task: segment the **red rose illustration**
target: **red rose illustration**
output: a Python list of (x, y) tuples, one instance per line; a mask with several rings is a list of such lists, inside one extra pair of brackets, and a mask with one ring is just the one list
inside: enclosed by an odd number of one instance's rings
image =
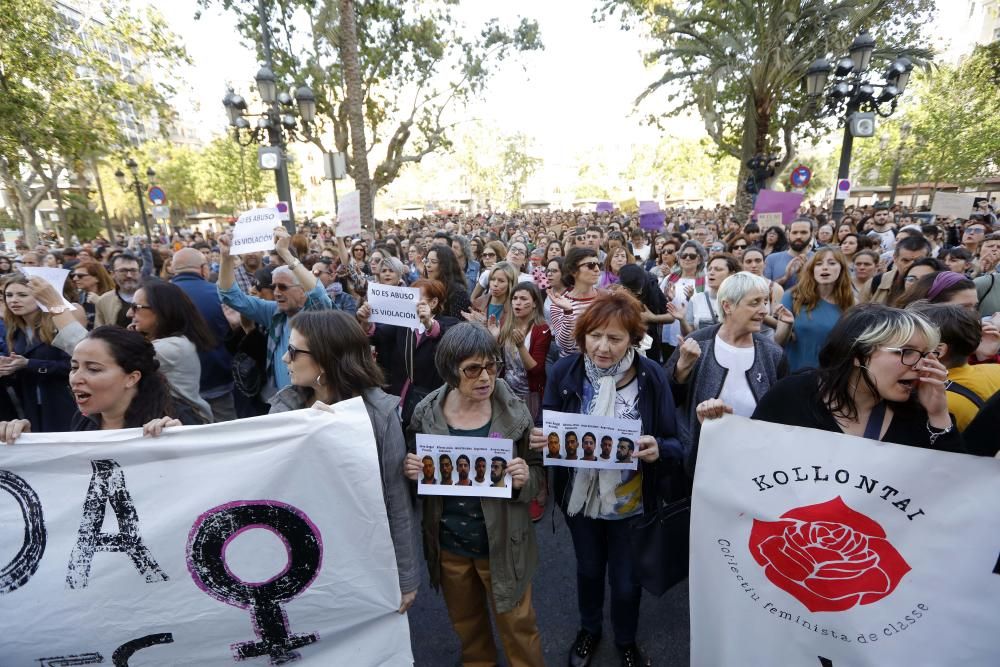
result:
[(779, 521), (769, 522), (754, 519), (748, 546), (752, 555), (772, 583), (791, 595), (813, 612), (826, 611), (844, 611), (855, 606), (873, 603), (889, 595), (911, 568), (887, 539), (883, 528), (870, 518), (850, 508), (838, 497), (824, 503), (797, 508), (784, 513)]

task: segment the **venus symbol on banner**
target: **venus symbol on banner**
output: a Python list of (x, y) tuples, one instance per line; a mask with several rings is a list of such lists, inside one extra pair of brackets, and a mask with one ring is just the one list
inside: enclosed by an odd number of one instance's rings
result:
[(0, 551), (0, 570), (0, 665), (41, 665), (100, 664), (110, 655), (115, 665), (127, 665), (134, 654), (142, 664), (171, 665), (271, 664), (412, 666), (407, 619), (398, 613), (400, 592), (371, 423), (361, 397), (336, 404), (332, 413), (312, 409), (198, 427), (176, 427), (157, 439), (143, 438), (140, 429), (23, 435), (15, 446), (0, 448), (0, 501), (10, 496), (15, 502), (0, 504), (0, 545), (11, 546)]

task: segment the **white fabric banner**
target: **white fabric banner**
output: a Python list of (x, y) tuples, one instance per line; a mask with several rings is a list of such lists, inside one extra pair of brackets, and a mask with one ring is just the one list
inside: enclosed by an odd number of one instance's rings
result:
[(246, 212), (240, 215), (232, 231), (231, 250), (232, 254), (238, 255), (269, 251), (275, 248), (274, 239), (274, 228), (282, 225), (279, 211), (275, 208), (258, 208)]
[(17, 444), (0, 448), (0, 665), (187, 665), (278, 664), (375, 666), (412, 664), (407, 618), (399, 614), (400, 590), (383, 497), (373, 431), (361, 398), (337, 404), (334, 414), (311, 409), (220, 424), (169, 429), (159, 439), (143, 438), (138, 430), (26, 435)]
[(703, 425), (692, 501), (690, 578), (691, 665), (939, 666), (994, 667), (1000, 663), (997, 612), (1000, 601), (1000, 461), (865, 440), (861, 438), (728, 416)]

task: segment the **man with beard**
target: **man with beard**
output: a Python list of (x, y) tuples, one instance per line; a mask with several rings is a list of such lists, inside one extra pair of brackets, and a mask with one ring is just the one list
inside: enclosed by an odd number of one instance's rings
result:
[(632, 454), (634, 447), (634, 442), (628, 438), (623, 437), (619, 439), (617, 451), (617, 463), (632, 463)]
[(437, 484), (434, 474), (434, 464), (432, 456), (424, 456), (421, 461), (422, 463), (422, 467), (423, 477), (420, 482), (422, 484)]
[(463, 453), (456, 458), (458, 477), (457, 486), (471, 486), (473, 482), (469, 479), (470, 465), (470, 458)]
[(566, 453), (565, 460), (577, 460), (578, 441), (577, 436), (574, 431), (568, 431), (565, 436)]
[(492, 483), (491, 487), (498, 487), (502, 488), (506, 486), (505, 481), (505, 475), (507, 463), (505, 459), (501, 457), (492, 457), (491, 472), (490, 478)]
[(127, 312), (133, 300), (135, 292), (139, 289), (141, 278), (141, 262), (139, 258), (128, 252), (119, 253), (114, 259), (112, 266), (112, 276), (116, 285), (115, 289), (100, 296), (96, 302), (94, 327), (111, 324), (126, 327), (132, 321)]
[(475, 464), (475, 468), (476, 474), (473, 481), (473, 486), (486, 486), (490, 483), (486, 479), (487, 463), (485, 457), (477, 457)]
[(812, 237), (812, 221), (807, 218), (798, 218), (792, 222), (788, 229), (787, 235), (789, 244), (788, 250), (770, 253), (765, 262), (764, 277), (774, 281), (783, 286), (786, 291), (792, 288), (797, 282), (799, 272), (810, 255), (808, 251)]
[(612, 436), (607, 435), (602, 438), (601, 443), (601, 452), (600, 459), (605, 460), (610, 460), (611, 453), (613, 448), (613, 444), (614, 442)]
[(584, 455), (582, 458), (583, 461), (596, 461), (597, 459), (595, 455), (596, 445), (596, 435), (590, 432), (588, 432), (583, 435), (582, 442)]
[(878, 237), (882, 252), (892, 252), (896, 243), (896, 233), (894, 228), (893, 217), (888, 208), (888, 203), (877, 205), (873, 215), (873, 224), (872, 229), (868, 234), (873, 237)]
[(452, 485), (453, 483), (452, 479), (453, 465), (451, 457), (446, 454), (439, 455), (439, 468), (441, 475), (440, 485)]
[[(244, 293), (250, 294), (254, 284), (254, 277), (256, 272), (262, 268), (262, 253), (249, 253), (251, 254), (242, 255), (240, 265), (236, 267), (234, 274), (234, 279)], [(220, 254), (220, 267), (221, 265), (221, 252)]]
[(553, 432), (548, 435), (547, 441), (548, 453), (547, 458), (554, 459), (561, 459), (560, 448), (560, 440), (558, 434)]

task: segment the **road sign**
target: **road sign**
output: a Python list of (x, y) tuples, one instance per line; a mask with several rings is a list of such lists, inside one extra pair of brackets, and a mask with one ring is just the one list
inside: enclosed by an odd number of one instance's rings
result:
[(158, 186), (150, 186), (147, 192), (149, 200), (155, 205), (159, 205), (165, 203), (166, 197), (164, 190)]
[(798, 188), (806, 188), (811, 180), (812, 170), (801, 164), (794, 169), (793, 169), (790, 175), (790, 182), (793, 187)]
[(835, 193), (835, 199), (846, 199), (850, 196), (851, 184), (848, 179), (840, 179), (838, 181)]
[(170, 210), (169, 206), (161, 205), (155, 205), (153, 208), (153, 215), (154, 219), (161, 220), (169, 219), (170, 215)]
[(278, 212), (279, 220), (286, 223), (289, 219), (289, 209), (288, 202), (280, 201), (276, 203), (275, 207)]

